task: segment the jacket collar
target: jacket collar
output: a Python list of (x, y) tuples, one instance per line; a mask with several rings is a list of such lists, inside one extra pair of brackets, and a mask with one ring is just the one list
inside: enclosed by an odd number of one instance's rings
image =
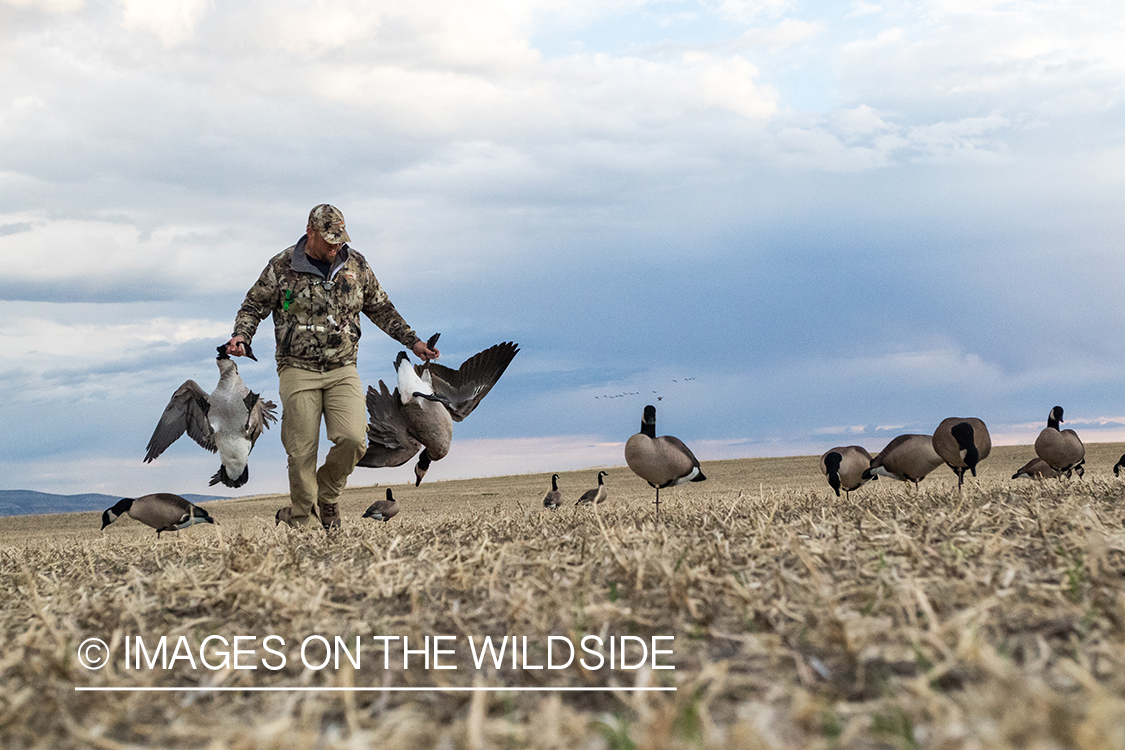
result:
[[(307, 235), (302, 235), (295, 245), (290, 266), (295, 272), (308, 273), (323, 277), (321, 272), (309, 259), (305, 252), (307, 241)], [(329, 277), (341, 266), (348, 261), (350, 247), (345, 243), (338, 252), (330, 272)]]

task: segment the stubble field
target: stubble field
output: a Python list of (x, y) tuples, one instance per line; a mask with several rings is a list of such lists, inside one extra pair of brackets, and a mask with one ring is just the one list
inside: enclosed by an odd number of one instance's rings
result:
[[(538, 505), (549, 475), (394, 487), (403, 510), (390, 524), (358, 518), (369, 503), (385, 495), (385, 487), (349, 489), (343, 497), (344, 529), (328, 538), (319, 528), (297, 532), (274, 526), (275, 496), (207, 504), (219, 524), (160, 537), (130, 518), (99, 532), (99, 514), (0, 518), (0, 747), (15, 748), (1125, 748), (1125, 483), (1109, 471), (1125, 445), (1089, 445), (1086, 479), (1039, 481), (1008, 479), (1033, 453), (1029, 447), (998, 448), (959, 494), (951, 471), (939, 468), (916, 493), (911, 486), (882, 479), (838, 500), (810, 457), (704, 463), (709, 481), (662, 492), (662, 517), (652, 516), (653, 491), (624, 468), (610, 468), (610, 501), (598, 509), (573, 508), (597, 470), (561, 475), (560, 486), (568, 504), (553, 514)], [(534, 669), (547, 663), (548, 637), (579, 645), (585, 636), (628, 643), (627, 666), (640, 664), (639, 643), (668, 650), (635, 669), (581, 651), (565, 669)], [(508, 652), (499, 669), (490, 661), (476, 668), (472, 646), (487, 636), (528, 638), (514, 669)], [(441, 665), (458, 669), (425, 669), (423, 653), (412, 654), (403, 670), (402, 639), (420, 651), (426, 637), (445, 636)], [(164, 635), (170, 667), (125, 661), (125, 647), (140, 636), (155, 659), (155, 644)], [(96, 671), (79, 663), (79, 644), (97, 637), (110, 647), (108, 664)], [(326, 653), (316, 635), (351, 646), (360, 639), (360, 667), (346, 657), (318, 668)], [(560, 691), (557, 688), (675, 688), (675, 691)], [(456, 691), (455, 688), (521, 687), (538, 691)], [(138, 690), (141, 688), (225, 688), (223, 692)], [(223, 662), (239, 635), (246, 653)], [(260, 688), (338, 688), (340, 690), (262, 691)], [(128, 692), (88, 692), (87, 687), (131, 688)]]

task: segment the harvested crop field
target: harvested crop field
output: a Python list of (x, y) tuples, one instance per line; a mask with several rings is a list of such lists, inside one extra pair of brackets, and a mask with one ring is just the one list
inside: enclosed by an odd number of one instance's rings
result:
[[(97, 513), (0, 519), (0, 746), (7, 748), (887, 748), (1070, 748), (1119, 750), (1125, 746), (1125, 485), (1109, 471), (1125, 445), (1091, 445), (1083, 480), (1009, 480), (1033, 452), (1027, 446), (997, 448), (961, 493), (944, 467), (922, 483), (920, 490), (885, 478), (835, 499), (812, 457), (704, 462), (709, 481), (663, 491), (661, 519), (653, 519), (653, 491), (623, 467), (608, 469), (609, 502), (599, 508), (573, 508), (573, 499), (594, 485), (596, 470), (560, 475), (566, 507), (552, 514), (539, 506), (548, 474), (394, 487), (402, 512), (387, 525), (358, 518), (385, 487), (348, 489), (342, 501), (345, 527), (336, 535), (274, 527), (277, 496), (207, 504), (220, 524), (161, 535), (126, 517), (100, 533)], [(476, 663), (484, 637), (517, 637), (518, 659)], [(80, 664), (80, 643), (99, 637), (109, 646), (108, 664), (96, 671)], [(350, 651), (321, 666), (337, 637)], [(672, 690), (561, 691), (556, 688), (676, 688)], [(375, 688), (380, 690), (272, 690), (260, 688)], [(523, 691), (456, 690), (491, 687), (549, 688)], [(132, 689), (125, 692), (75, 690), (87, 687)]]

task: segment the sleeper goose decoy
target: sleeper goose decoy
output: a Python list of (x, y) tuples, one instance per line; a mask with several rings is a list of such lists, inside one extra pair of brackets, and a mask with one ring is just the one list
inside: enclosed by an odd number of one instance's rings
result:
[(553, 474), (551, 480), (551, 489), (547, 491), (543, 498), (543, 507), (548, 509), (555, 510), (561, 505), (561, 494), (558, 488), (558, 474)]
[(1056, 478), (1061, 474), (1054, 470), (1047, 462), (1040, 458), (1036, 458), (1029, 461), (1015, 473), (1013, 474), (1012, 479), (1024, 478), (1043, 479)]
[[(418, 366), (413, 365), (405, 352), (399, 352), (395, 364), (399, 383), (392, 394), (381, 380), (379, 391), (369, 385), (366, 398), (369, 417), (368, 432), (368, 449), (357, 465), (371, 468), (402, 465), (421, 450), (415, 469), (415, 486), (419, 486), (431, 463), (447, 456), (452, 438), (452, 423), (464, 420), (491, 390), (519, 350), (516, 343), (506, 342), (491, 347), (473, 356), (455, 370), (430, 361)], [(436, 334), (428, 342), (432, 349), (440, 334)]]
[(983, 421), (974, 417), (967, 418), (952, 417), (944, 419), (935, 431), (932, 440), (933, 448), (958, 477), (958, 488), (962, 486), (965, 472), (970, 471), (975, 478), (977, 465), (987, 457), (991, 450), (991, 439), (987, 427)]
[[(214, 485), (220, 482), (229, 487), (240, 487), (248, 481), (248, 456), (263, 430), (275, 419), (275, 403), (261, 399), (260, 395), (249, 390), (239, 375), (237, 365), (226, 353), (224, 344), (218, 348), (217, 365), (221, 374), (216, 388), (208, 395), (194, 380), (188, 380), (177, 389), (169, 401), (147, 446), (146, 463), (158, 457), (185, 432), (200, 446), (213, 453), (218, 451), (222, 465), (208, 484)], [(246, 355), (256, 360), (246, 344)]]
[(603, 477), (607, 476), (607, 472), (603, 471), (599, 471), (597, 478), (598, 483), (596, 487), (585, 492), (574, 505), (579, 506), (585, 506), (604, 503), (608, 496), (607, 488), (604, 484)]
[(838, 498), (842, 488), (850, 499), (850, 492), (856, 490), (868, 481), (878, 479), (878, 475), (870, 473), (872, 457), (866, 449), (857, 445), (833, 448), (821, 456), (820, 465), (822, 474), (826, 475), (829, 483)]
[(127, 514), (134, 519), (156, 530), (158, 539), (163, 531), (176, 531), (200, 523), (216, 523), (206, 510), (177, 495), (169, 493), (155, 493), (136, 498), (124, 498), (102, 513), (102, 530), (121, 516)]
[(399, 510), (397, 502), (393, 496), (391, 488), (387, 488), (385, 500), (376, 501), (369, 506), (362, 517), (385, 522), (389, 521)]
[(1125, 465), (1125, 454), (1123, 454), (1113, 468), (1113, 472), (1115, 476), (1120, 476), (1120, 471)]
[(656, 407), (648, 404), (643, 411), (640, 432), (629, 437), (624, 449), (626, 462), (630, 469), (656, 489), (656, 506), (659, 511), (659, 489), (689, 482), (706, 481), (699, 462), (688, 447), (678, 438), (671, 436), (655, 436)]
[(1077, 434), (1073, 429), (1059, 430), (1059, 424), (1063, 422), (1063, 407), (1054, 406), (1048, 416), (1047, 425), (1041, 432), (1035, 442), (1035, 450), (1037, 455), (1059, 474), (1065, 473), (1069, 477), (1073, 471), (1080, 470), (1079, 477), (1085, 472), (1082, 467), (1085, 457), (1085, 448)]
[(898, 436), (891, 441), (887, 445), (870, 463), (870, 467), (863, 477), (881, 476), (903, 481), (913, 482), (916, 489), (923, 478), (943, 463), (943, 459), (937, 454), (932, 445), (932, 435), (907, 434)]

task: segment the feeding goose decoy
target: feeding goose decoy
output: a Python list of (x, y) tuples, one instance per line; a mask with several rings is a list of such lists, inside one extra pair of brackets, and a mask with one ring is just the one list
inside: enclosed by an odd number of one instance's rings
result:
[(387, 488), (385, 500), (376, 501), (369, 506), (362, 517), (380, 521), (387, 522), (398, 513), (399, 509), (396, 501), (392, 494), (392, 488)]
[(176, 531), (200, 523), (216, 523), (206, 510), (177, 495), (169, 493), (155, 493), (136, 498), (124, 498), (102, 513), (102, 530), (121, 516), (127, 514), (134, 519), (156, 530), (158, 538), (163, 531)]
[(678, 438), (671, 436), (655, 436), (656, 410), (654, 405), (646, 405), (643, 410), (640, 431), (629, 438), (625, 446), (625, 460), (630, 469), (656, 489), (656, 506), (659, 511), (659, 489), (689, 482), (706, 481), (699, 462), (688, 447)]
[(1047, 462), (1040, 458), (1036, 458), (1029, 461), (1015, 473), (1013, 474), (1012, 479), (1024, 478), (1043, 479), (1056, 478), (1061, 474), (1054, 470)]
[(579, 506), (585, 506), (604, 503), (608, 496), (608, 492), (602, 477), (608, 476), (606, 471), (599, 471), (597, 478), (598, 483), (596, 487), (585, 492), (574, 505)]
[[(200, 446), (213, 453), (218, 451), (222, 465), (208, 484), (214, 485), (220, 482), (229, 487), (240, 487), (248, 481), (248, 456), (263, 430), (275, 419), (275, 403), (261, 399), (260, 395), (249, 390), (239, 375), (237, 365), (227, 354), (224, 345), (218, 348), (217, 365), (221, 374), (215, 390), (208, 394), (193, 380), (188, 380), (177, 389), (169, 401), (147, 446), (146, 463), (158, 457), (185, 432)], [(248, 345), (244, 344), (247, 355), (256, 361)]]
[(970, 471), (975, 478), (977, 465), (987, 457), (991, 450), (991, 439), (987, 427), (983, 421), (974, 417), (967, 418), (952, 417), (944, 419), (935, 431), (932, 440), (932, 447), (958, 477), (958, 487), (962, 487), (965, 471)]
[[(413, 365), (405, 352), (399, 352), (395, 364), (398, 386), (392, 394), (382, 380), (378, 391), (369, 385), (366, 398), (369, 417), (367, 451), (357, 464), (366, 467), (400, 466), (421, 450), (415, 469), (415, 487), (421, 482), (432, 462), (442, 459), (449, 451), (452, 435), (452, 423), (464, 420), (491, 390), (519, 350), (517, 343), (505, 342), (491, 347), (473, 356), (455, 370), (430, 361), (418, 366)], [(434, 334), (427, 344), (433, 349), (440, 334)]]
[(889, 477), (901, 481), (912, 481), (917, 488), (923, 478), (943, 463), (943, 459), (937, 454), (932, 445), (932, 435), (908, 434), (898, 436), (889, 442), (883, 450), (871, 460), (869, 468), (862, 478), (868, 479), (877, 476)]
[(561, 494), (558, 488), (558, 474), (553, 474), (551, 480), (551, 489), (546, 492), (543, 498), (543, 507), (548, 509), (555, 510), (561, 505)]
[(878, 475), (873, 474), (869, 471), (872, 458), (867, 450), (857, 445), (833, 448), (821, 456), (820, 465), (822, 474), (826, 475), (829, 483), (838, 498), (842, 488), (850, 498), (850, 493), (869, 481), (878, 479)]
[[(1046, 427), (1041, 431), (1034, 444), (1037, 456), (1042, 459), (1053, 469), (1060, 474), (1064, 473), (1069, 477), (1071, 473), (1082, 468), (1085, 457), (1085, 448), (1077, 434), (1073, 429), (1060, 430), (1059, 426), (1063, 421), (1064, 409), (1060, 406), (1054, 406), (1049, 414)], [(1083, 468), (1079, 473), (1080, 478), (1084, 472)]]

